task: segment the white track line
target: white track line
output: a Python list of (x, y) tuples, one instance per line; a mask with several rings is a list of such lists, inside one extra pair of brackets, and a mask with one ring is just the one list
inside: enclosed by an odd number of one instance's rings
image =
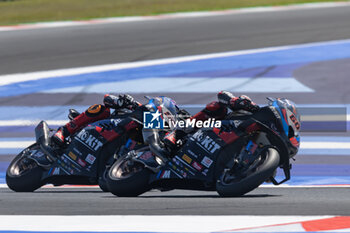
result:
[[(34, 126), (38, 125), (38, 123), (42, 120), (0, 120), (0, 126), (5, 126), (3, 127), (10, 126)], [(47, 120), (46, 123), (48, 123), (49, 127), (51, 125), (55, 125), (55, 126), (59, 125), (63, 125), (67, 123), (68, 122), (68, 118), (67, 120)]]
[(26, 73), (3, 75), (0, 76), (0, 86), (5, 85), (28, 81), (32, 81), (36, 80), (53, 78), (62, 77), (81, 74), (101, 72), (114, 70), (119, 70), (131, 68), (136, 68), (156, 65), (171, 64), (182, 62), (186, 62), (199, 60), (206, 59), (219, 58), (259, 53), (278, 51), (292, 49), (304, 48), (311, 47), (329, 45), (333, 45), (345, 43), (350, 43), (350, 40), (338, 40), (334, 41), (330, 41), (322, 42), (310, 43), (299, 45), (293, 45), (274, 47), (255, 49), (236, 51), (218, 53), (199, 55), (178, 57), (136, 62), (125, 63), (111, 64), (95, 66), (64, 69)]
[(210, 17), (217, 16), (254, 13), (273, 12), (316, 9), (324, 8), (343, 7), (350, 6), (350, 1), (345, 1), (343, 2), (331, 2), (317, 3), (295, 4), (284, 6), (256, 7), (223, 10), (219, 11), (214, 11), (174, 13), (164, 14), (152, 16), (139, 16), (123, 17), (101, 18), (94, 19), (81, 21), (67, 21), (49, 22), (45, 22), (29, 24), (25, 24), (10, 26), (0, 26), (0, 32), (10, 31), (25, 30), (47, 28), (55, 28), (76, 26), (93, 25), (100, 24), (123, 23), (145, 21), (164, 20), (184, 18)]
[[(294, 46), (284, 46), (280, 47), (268, 48), (229, 52), (219, 53), (200, 55), (169, 58), (153, 60), (136, 62), (125, 63), (111, 64), (95, 66), (75, 68), (46, 71), (33, 72), (29, 73), (24, 73), (5, 75), (0, 75), (0, 86), (12, 84), (26, 81), (30, 81), (44, 79), (62, 77), (81, 74), (101, 72), (113, 70), (119, 70), (131, 68), (136, 68), (148, 66), (158, 65), (169, 64), (199, 60), (204, 59), (233, 56), (243, 55), (257, 53), (276, 51), (293, 48)], [(346, 40), (346, 42), (350, 42), (350, 40)], [(294, 47), (299, 47), (300, 45)]]
[(317, 220), (329, 218), (335, 216), (202, 216), (198, 215), (184, 216), (179, 215), (165, 216), (160, 215), (156, 216), (135, 215), (135, 216), (110, 215), (78, 216), (80, 215), (71, 216), (51, 215), (53, 216), (35, 215), (18, 216), (8, 215), (1, 215), (0, 230), (23, 231), (48, 231), (53, 230), (54, 225), (54, 232), (61, 231), (112, 232), (207, 232), (230, 231), (237, 229), (251, 227), (262, 227), (279, 224), (287, 224), (305, 221)]
[[(350, 188), (350, 184), (343, 184), (323, 185), (292, 185), (284, 184), (277, 186), (270, 184), (262, 184), (262, 185), (258, 187), (263, 188), (272, 188), (270, 189), (279, 188), (289, 188), (293, 189), (294, 188), (318, 188), (316, 189), (323, 188)], [(99, 186), (95, 185), (89, 185), (91, 186), (85, 185), (70, 185), (54, 186), (50, 184), (49, 184), (42, 187), (40, 188), (49, 189), (93, 189), (100, 190)], [(0, 182), (0, 188), (8, 188), (7, 184), (1, 184)]]
[[(87, 90), (86, 84), (78, 86), (54, 89), (43, 91), (45, 93), (122, 93), (150, 93), (154, 92), (177, 93), (216, 93), (221, 90), (227, 90), (232, 92), (251, 93), (251, 92), (258, 93), (276, 93), (280, 92), (289, 93), (301, 92), (311, 93), (315, 91), (308, 87), (294, 78), (295, 77), (262, 77), (257, 79), (253, 79), (249, 77), (236, 77), (232, 78), (224, 77), (217, 77), (213, 78), (203, 77), (195, 77), (195, 83), (193, 77), (149, 77), (146, 78), (131, 80), (126, 79), (119, 82), (115, 82), (91, 84)], [(255, 88), (259, 86), (259, 90)]]
[(349, 188), (350, 186), (350, 184), (344, 184), (326, 185), (292, 185), (284, 184), (277, 186), (270, 184), (263, 184), (260, 186), (258, 187), (265, 188)]

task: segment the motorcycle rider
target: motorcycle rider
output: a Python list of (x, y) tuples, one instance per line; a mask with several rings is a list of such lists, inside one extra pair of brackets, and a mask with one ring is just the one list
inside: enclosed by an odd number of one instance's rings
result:
[[(105, 105), (93, 105), (65, 125), (59, 128), (57, 132), (52, 137), (55, 143), (59, 145), (63, 145), (67, 137), (73, 134), (89, 124), (99, 120), (105, 119), (111, 117), (110, 109), (117, 109), (126, 108), (132, 110), (131, 116), (124, 119), (119, 123), (117, 127), (111, 130), (104, 130), (100, 134), (109, 141), (111, 141), (128, 132), (138, 127), (143, 120), (143, 113), (146, 111), (156, 111), (159, 107), (159, 103), (165, 100), (173, 101), (171, 99), (158, 97), (152, 99), (153, 107), (149, 104), (142, 105), (131, 96), (126, 94), (115, 96), (106, 94), (103, 101)], [(219, 120), (224, 119), (227, 114), (229, 107), (232, 111), (243, 110), (251, 112), (259, 110), (259, 106), (252, 102), (250, 98), (244, 95), (236, 97), (231, 93), (227, 91), (222, 91), (217, 94), (218, 100), (207, 104), (205, 108), (190, 118), (203, 121), (212, 118)], [(148, 132), (143, 134), (145, 142), (150, 145), (151, 150), (160, 157), (169, 156), (175, 151), (182, 138), (188, 133), (181, 129), (174, 129), (161, 140), (157, 130), (148, 130)], [(167, 109), (169, 115), (174, 114), (179, 110), (174, 101), (172, 109)], [(245, 126), (247, 132), (257, 130), (257, 126), (253, 124)]]
[(62, 146), (64, 143), (67, 137), (73, 134), (86, 126), (91, 123), (101, 120), (109, 118), (111, 115), (110, 109), (114, 109), (118, 110), (119, 109), (124, 108), (128, 109), (132, 111), (138, 107), (142, 105), (138, 102), (131, 96), (127, 94), (122, 94), (117, 96), (106, 94), (103, 100), (104, 105), (100, 104), (95, 104), (91, 106), (84, 112), (78, 115), (72, 120), (63, 126), (59, 128), (52, 138), (57, 145)]
[[(216, 120), (222, 120), (226, 117), (228, 112), (228, 108), (233, 111), (244, 110), (250, 112), (256, 112), (261, 108), (256, 104), (247, 96), (243, 95), (236, 97), (231, 93), (227, 91), (222, 91), (217, 94), (218, 101), (214, 101), (206, 105), (206, 107), (202, 110), (190, 118), (190, 120), (194, 119), (202, 121), (208, 120), (209, 118), (213, 118)], [(165, 136), (163, 140), (162, 140), (168, 149), (169, 153), (174, 152), (182, 142), (183, 137), (197, 129), (185, 129), (177, 128)], [(250, 133), (254, 131), (259, 130), (259, 126), (253, 121), (247, 120), (238, 127), (246, 132), (246, 133)], [(235, 136), (232, 131), (230, 137), (232, 142), (240, 137), (241, 132), (238, 128)]]

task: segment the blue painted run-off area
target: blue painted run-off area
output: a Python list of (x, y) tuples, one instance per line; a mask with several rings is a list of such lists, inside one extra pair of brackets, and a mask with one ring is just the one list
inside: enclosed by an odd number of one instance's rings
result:
[[(29, 81), (0, 86), (0, 96), (2, 97), (33, 93), (52, 89), (72, 87), (102, 83), (149, 78), (180, 77), (189, 77), (193, 78), (206, 76), (210, 78), (221, 77), (226, 77), (230, 78), (239, 77), (253, 77), (258, 76), (263, 78), (265, 76), (272, 77), (291, 77), (294, 70), (302, 66), (312, 62), (349, 58), (350, 56), (350, 40), (336, 43), (312, 44), (301, 47), (296, 47), (277, 51), (253, 53), (244, 55), (226, 56), (214, 58), (170, 64), (156, 65), (99, 72), (52, 78), (44, 78), (39, 80)], [(268, 72), (264, 73), (268, 67), (273, 67)]]

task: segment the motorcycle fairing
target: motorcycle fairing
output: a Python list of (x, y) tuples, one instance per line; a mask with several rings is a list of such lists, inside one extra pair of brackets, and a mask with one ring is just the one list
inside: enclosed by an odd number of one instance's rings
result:
[(51, 169), (45, 171), (43, 175), (43, 179), (49, 178), (54, 175), (57, 176), (76, 175), (81, 176), (96, 177), (97, 173), (97, 164), (98, 158), (104, 145), (109, 142), (100, 134), (101, 129), (109, 129), (115, 127), (119, 123), (118, 119), (109, 119), (105, 120), (102, 120), (89, 125), (83, 129), (73, 137), (71, 142), (68, 147), (57, 159), (51, 166)]
[(29, 158), (33, 160), (40, 166), (46, 168), (46, 167), (50, 167), (52, 162), (52, 161), (47, 158), (46, 154), (40, 150), (36, 150), (34, 151), (29, 156)]
[(162, 167), (160, 171), (152, 175), (151, 179), (151, 183), (163, 179), (190, 179), (194, 178), (198, 180), (209, 181), (214, 174), (214, 170), (216, 158), (220, 152), (222, 147), (226, 144), (217, 134), (213, 132), (213, 129), (202, 129), (199, 130), (188, 138), (185, 144), (174, 157), (167, 162), (165, 166)]

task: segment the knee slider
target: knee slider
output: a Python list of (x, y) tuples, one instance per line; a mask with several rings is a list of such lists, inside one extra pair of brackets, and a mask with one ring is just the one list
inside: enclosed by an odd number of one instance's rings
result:
[(106, 115), (106, 117), (108, 116), (110, 112), (108, 108), (107, 109), (104, 105), (98, 104), (96, 104), (91, 106), (86, 110), (85, 114), (89, 117), (96, 117), (102, 115)]

